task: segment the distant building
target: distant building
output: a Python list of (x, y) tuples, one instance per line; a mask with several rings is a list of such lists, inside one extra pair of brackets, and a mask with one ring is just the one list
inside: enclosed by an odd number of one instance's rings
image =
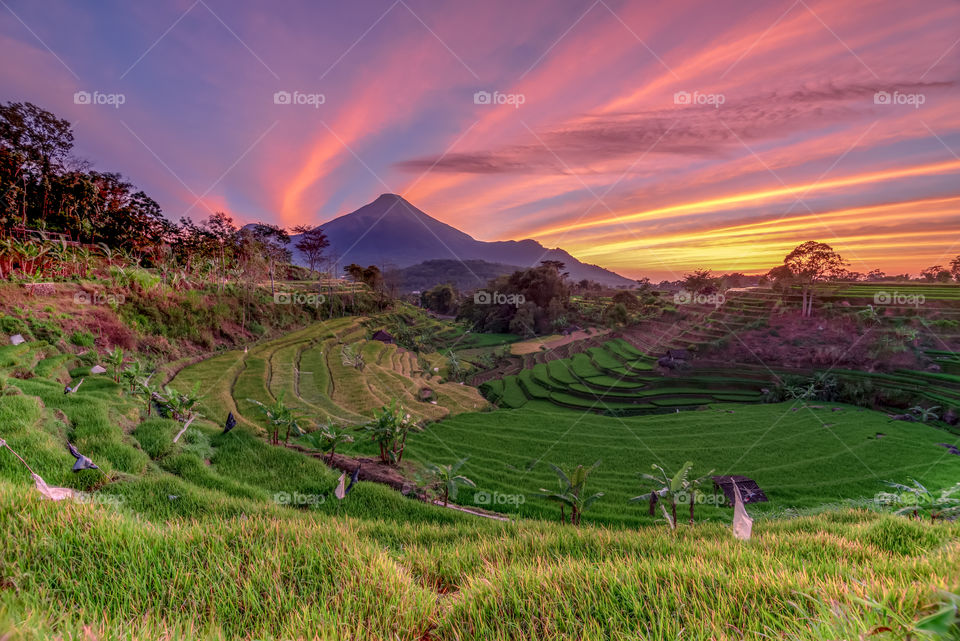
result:
[(395, 338), (387, 332), (383, 330), (377, 330), (372, 336), (372, 340), (376, 340), (388, 344), (395, 344)]

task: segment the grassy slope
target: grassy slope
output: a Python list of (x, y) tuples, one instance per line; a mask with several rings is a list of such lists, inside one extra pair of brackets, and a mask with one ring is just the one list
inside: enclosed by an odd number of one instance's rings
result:
[[(282, 393), (286, 402), (296, 407), (309, 419), (355, 425), (369, 419), (374, 411), (397, 396), (412, 415), (424, 419), (436, 420), (451, 413), (478, 410), (487, 404), (474, 389), (447, 382), (443, 384), (435, 377), (414, 371), (409, 361), (415, 357), (410, 354), (399, 354), (397, 347), (363, 339), (365, 334), (356, 319), (347, 318), (315, 324), (277, 339), (259, 344), (247, 353), (236, 351), (186, 367), (172, 381), (173, 386), (185, 391), (197, 385), (202, 396), (201, 411), (220, 420), (230, 411), (249, 424), (265, 427), (263, 416), (248, 399), (270, 403)], [(365, 357), (366, 367), (361, 371), (343, 364), (341, 354), (342, 344), (350, 344)], [(437, 406), (417, 400), (420, 387), (429, 387), (435, 391), (438, 402)]]
[[(910, 621), (931, 608), (934, 589), (960, 584), (958, 524), (928, 525), (860, 510), (782, 521), (758, 521), (754, 541), (738, 544), (720, 522), (683, 528), (674, 536), (661, 527), (611, 530), (588, 526), (579, 530), (536, 521), (501, 523), (482, 521), (409, 500), (383, 487), (361, 482), (342, 504), (329, 498), (337, 475), (315, 460), (264, 443), (243, 425), (224, 436), (214, 424), (202, 421), (177, 444), (171, 442), (178, 425), (166, 419), (141, 420), (138, 403), (105, 377), (88, 377), (79, 394), (64, 396), (60, 382), (39, 378), (9, 381), (24, 393), (0, 397), (0, 434), (50, 483), (98, 489), (86, 503), (50, 503), (30, 488), (29, 475), (7, 451), (0, 452), (0, 630), (11, 639), (84, 638), (560, 639), (709, 638), (760, 638), (761, 634), (799, 638), (850, 638), (879, 625), (897, 625), (891, 616), (856, 599), (886, 602), (894, 613)], [(71, 475), (64, 441), (69, 437), (94, 458), (113, 482), (94, 470)], [(52, 351), (34, 343), (26, 348), (0, 348), (0, 362), (29, 368)], [(297, 509), (277, 504), (276, 494), (323, 496), (317, 508)], [(525, 411), (462, 415), (465, 421), (518, 416)]]
[[(521, 409), (460, 415), (428, 427), (425, 432), (411, 435), (409, 449), (413, 460), (444, 462), (470, 457), (462, 472), (475, 481), (481, 494), (522, 495), (523, 504), (505, 503), (490, 508), (526, 516), (554, 518), (557, 510), (532, 496), (542, 488), (553, 488), (557, 480), (548, 463), (565, 467), (602, 460), (588, 487), (606, 493), (587, 516), (605, 523), (640, 523), (648, 520), (645, 507), (627, 503), (628, 498), (644, 492), (637, 473), (648, 471), (654, 462), (676, 471), (687, 459), (695, 462), (694, 474), (741, 474), (755, 478), (771, 500), (755, 510), (780, 512), (787, 508), (810, 507), (847, 499), (869, 498), (887, 489), (882, 480), (906, 482), (913, 477), (934, 488), (952, 485), (960, 476), (960, 457), (950, 456), (937, 442), (960, 444), (959, 437), (918, 423), (890, 422), (884, 414), (850, 406), (827, 405), (818, 410), (788, 403), (755, 405), (723, 404), (704, 410), (641, 417), (619, 418), (559, 409), (544, 402), (531, 401)], [(704, 506), (697, 509), (702, 517), (729, 518), (729, 509)], [(473, 490), (459, 494), (458, 502), (477, 505)]]
[(535, 523), (436, 525), (395, 523), (311, 515), (177, 521), (157, 525), (108, 506), (49, 503), (24, 489), (0, 481), (0, 533), (5, 541), (18, 541), (0, 556), (4, 577), (18, 587), (0, 596), (0, 625), (18, 628), (11, 639), (46, 639), (53, 631), (79, 636), (85, 623), (101, 638), (116, 638), (121, 631), (135, 638), (218, 638), (509, 639), (762, 638), (760, 634), (806, 639), (853, 637), (876, 626), (893, 624), (892, 618), (855, 600), (861, 598), (885, 603), (907, 620), (930, 608), (932, 588), (957, 583), (957, 525), (924, 526), (893, 517), (851, 512), (757, 525), (755, 540), (739, 545), (718, 524), (684, 528), (675, 537), (662, 529), (614, 532), (591, 528), (579, 530)]

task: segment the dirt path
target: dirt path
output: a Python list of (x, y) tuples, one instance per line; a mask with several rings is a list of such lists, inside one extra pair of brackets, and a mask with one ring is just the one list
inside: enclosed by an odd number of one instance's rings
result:
[(583, 330), (579, 330), (564, 336), (562, 335), (549, 336), (541, 339), (532, 339), (511, 344), (511, 354), (516, 355), (520, 355), (538, 352), (545, 346), (548, 350), (553, 350), (570, 343), (584, 339), (603, 336), (611, 332), (609, 329), (596, 329), (589, 333)]
[[(352, 474), (360, 464), (360, 473), (357, 480), (385, 484), (407, 496), (412, 496), (420, 500), (444, 508), (442, 502), (428, 497), (424, 490), (411, 481), (401, 473), (401, 469), (394, 466), (385, 464), (374, 458), (354, 458), (339, 454), (334, 454), (332, 459), (324, 454), (291, 443), (287, 447), (322, 461), (330, 467)], [(449, 503), (445, 508), (484, 518), (501, 521), (509, 521), (509, 517), (477, 508), (469, 508)]]

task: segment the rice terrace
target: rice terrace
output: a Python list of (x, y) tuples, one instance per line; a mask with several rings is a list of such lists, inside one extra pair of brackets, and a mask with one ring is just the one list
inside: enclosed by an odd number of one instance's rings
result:
[(860, 2), (655, 5), (615, 1), (454, 4), (408, 1), (351, 4), (222, 2), (80, 5), (1, 1), (0, 196), (0, 640), (368, 640), (377, 641), (742, 640), (960, 640), (960, 286), (956, 2), (934, 0), (915, 6)]

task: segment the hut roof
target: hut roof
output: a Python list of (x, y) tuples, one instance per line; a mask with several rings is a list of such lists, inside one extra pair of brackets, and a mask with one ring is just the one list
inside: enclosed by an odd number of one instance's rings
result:
[(381, 329), (376, 331), (372, 336), (372, 340), (377, 340), (383, 342), (387, 342), (391, 343), (394, 342), (394, 337), (387, 332)]
[(712, 478), (714, 485), (722, 490), (728, 501), (732, 504), (736, 501), (733, 488), (735, 484), (740, 494), (741, 500), (745, 503), (767, 502), (768, 499), (763, 491), (755, 481), (746, 476), (734, 475), (728, 475), (724, 476), (713, 476)]

